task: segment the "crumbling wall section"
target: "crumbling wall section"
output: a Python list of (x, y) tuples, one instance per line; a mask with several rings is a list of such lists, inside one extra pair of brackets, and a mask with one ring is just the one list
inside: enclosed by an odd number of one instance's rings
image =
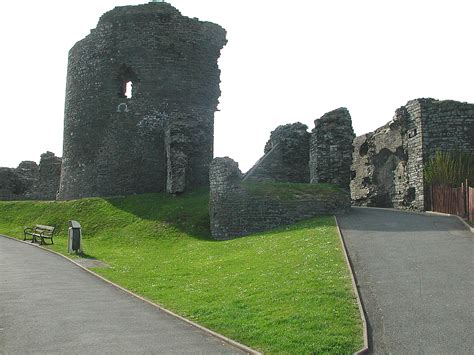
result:
[(309, 163), (311, 183), (329, 183), (334, 184), (349, 191), (351, 165), (352, 161), (352, 142), (355, 136), (352, 126), (351, 116), (346, 108), (339, 108), (324, 115), (319, 119), (315, 120), (315, 127), (312, 131), (310, 145), (310, 159)]
[(287, 184), (260, 182), (242, 182), (242, 174), (236, 162), (229, 158), (215, 158), (211, 164), (210, 175), (210, 218), (211, 232), (214, 239), (221, 240), (229, 239), (276, 228), (319, 215), (342, 213), (350, 207), (350, 197), (348, 193), (340, 189), (325, 189), (319, 190), (316, 185), (307, 184), (304, 189), (300, 188), (291, 189)]
[(38, 194), (39, 171), (39, 167), (36, 162), (32, 161), (22, 161), (14, 171), (19, 185), (21, 187), (20, 191), (16, 193), (17, 195), (15, 199), (36, 199)]
[(25, 188), (21, 181), (16, 173), (14, 168), (0, 167), (0, 200), (13, 200), (24, 199)]
[(59, 185), (61, 165), (61, 158), (57, 157), (51, 152), (47, 152), (41, 155), (41, 159), (39, 165), (32, 161), (24, 161), (19, 164), (17, 168), (0, 168), (0, 200), (55, 200)]
[[(226, 41), (224, 29), (217, 25), (184, 16), (168, 3), (149, 3), (143, 5), (118, 7), (102, 15), (96, 28), (84, 39), (76, 43), (69, 53), (66, 95), (63, 159), (59, 199), (67, 199), (94, 196), (107, 196), (166, 191), (176, 194), (199, 186), (209, 186), (209, 165), (213, 157), (214, 113), (218, 105), (220, 75), (217, 60)], [(126, 87), (131, 84), (131, 97), (127, 97)]]
[(425, 210), (428, 206), (429, 191), (424, 181), (424, 167), (437, 151), (453, 151), (474, 154), (474, 105), (453, 101), (440, 101), (433, 99), (418, 99), (410, 101), (396, 111), (394, 119), (384, 126), (371, 133), (358, 137), (354, 141), (353, 163), (351, 174), (351, 197), (355, 205), (404, 208), (420, 210)]
[(60, 180), (61, 166), (62, 161), (60, 157), (56, 157), (54, 153), (48, 151), (41, 156), (39, 167), (39, 177), (38, 184), (36, 190), (37, 198), (43, 200), (55, 200), (59, 189)]
[(278, 126), (275, 130), (271, 132), (270, 138), (265, 145), (264, 156), (245, 174), (244, 181), (264, 181), (305, 183), (309, 182), (309, 142), (310, 136), (307, 126), (298, 122), (296, 123)]
[(392, 121), (373, 132), (355, 138), (353, 144), (354, 148), (350, 187), (352, 199), (355, 205), (386, 207), (395, 207), (399, 208), (410, 205), (413, 198), (407, 195), (407, 185), (408, 181), (406, 145), (405, 139), (407, 114), (406, 108), (402, 107), (397, 111)]

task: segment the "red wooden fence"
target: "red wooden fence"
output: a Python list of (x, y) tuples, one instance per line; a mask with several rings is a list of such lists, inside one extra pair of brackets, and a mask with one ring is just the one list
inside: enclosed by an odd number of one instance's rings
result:
[(468, 196), (468, 215), (469, 221), (474, 221), (474, 188), (470, 187), (469, 186), (467, 190)]
[(433, 211), (457, 215), (472, 221), (474, 220), (474, 188), (468, 186), (467, 182), (456, 188), (445, 186), (432, 186), (431, 191), (431, 206)]

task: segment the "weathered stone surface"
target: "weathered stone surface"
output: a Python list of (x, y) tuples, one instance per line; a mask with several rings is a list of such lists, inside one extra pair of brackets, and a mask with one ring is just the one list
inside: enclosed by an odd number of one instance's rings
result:
[(242, 174), (236, 162), (229, 158), (215, 158), (211, 164), (210, 175), (210, 218), (211, 232), (214, 239), (220, 240), (229, 239), (275, 228), (319, 215), (339, 213), (343, 212), (350, 207), (350, 198), (349, 193), (342, 190), (332, 191), (324, 191), (310, 194), (296, 191), (290, 196), (286, 198), (259, 189), (258, 185), (267, 184), (263, 182), (242, 182)]
[(413, 196), (408, 194), (406, 171), (406, 167), (408, 159), (403, 142), (407, 117), (407, 110), (403, 107), (398, 109), (394, 118), (391, 122), (373, 132), (355, 138), (353, 143), (354, 149), (354, 160), (351, 173), (351, 197), (356, 205), (402, 208), (411, 204)]
[(0, 200), (20, 200), (33, 199), (37, 198), (37, 186), (39, 178), (39, 169), (37, 164), (32, 161), (22, 161), (17, 168), (0, 168)]
[(300, 182), (305, 183), (309, 182), (309, 168), (308, 164), (309, 158), (309, 141), (310, 135), (307, 131), (308, 127), (300, 122), (279, 126), (272, 132), (269, 141), (266, 143), (264, 151), (265, 155), (247, 172), (244, 178), (245, 181), (264, 181), (287, 182)]
[(354, 149), (351, 176), (351, 194), (354, 204), (370, 206), (405, 208), (423, 210), (428, 207), (428, 198), (427, 187), (424, 182), (423, 171), (425, 165), (434, 155), (436, 151), (458, 151), (474, 154), (474, 105), (453, 101), (440, 101), (432, 99), (417, 99), (411, 101), (397, 110), (392, 121), (373, 132), (356, 138), (354, 142)]
[(34, 161), (24, 161), (20, 163), (18, 167), (14, 169), (8, 168), (0, 168), (0, 200), (54, 200), (59, 186), (61, 163), (61, 158), (55, 156), (54, 153), (47, 152), (41, 155), (41, 159), (39, 167)]
[[(117, 7), (101, 16), (97, 26), (87, 37), (75, 44), (69, 53), (65, 110), (64, 151), (59, 198), (66, 199), (90, 196), (106, 196), (165, 191), (176, 193), (199, 186), (207, 186), (209, 182), (209, 165), (213, 156), (214, 113), (218, 105), (220, 73), (217, 63), (221, 48), (226, 44), (225, 30), (217, 25), (182, 16), (178, 10), (166, 3), (150, 3), (145, 5)], [(125, 89), (130, 81), (132, 85), (132, 97), (127, 99)]]
[(58, 192), (60, 180), (61, 166), (62, 158), (56, 157), (54, 153), (48, 151), (40, 156), (41, 158), (39, 166), (39, 180), (38, 185), (36, 189), (37, 197), (38, 199), (47, 200), (55, 200)]
[[(38, 198), (37, 194), (38, 190), (39, 172), (39, 166), (33, 161), (22, 161), (15, 170), (15, 173), (19, 181), (19, 185), (22, 186), (21, 191), (15, 199), (34, 199)], [(58, 186), (56, 184), (56, 189)], [(59, 179), (59, 173), (58, 176)]]
[(309, 168), (310, 166), (310, 179), (311, 183), (329, 183), (334, 184), (349, 191), (350, 177), (350, 169), (352, 161), (352, 142), (355, 136), (352, 126), (351, 116), (346, 108), (339, 108), (324, 115), (319, 119), (315, 120), (315, 126), (311, 134)]
[(15, 171), (15, 169), (2, 167), (0, 170), (0, 200), (12, 200), (19, 199), (18, 197), (24, 195), (25, 189)]

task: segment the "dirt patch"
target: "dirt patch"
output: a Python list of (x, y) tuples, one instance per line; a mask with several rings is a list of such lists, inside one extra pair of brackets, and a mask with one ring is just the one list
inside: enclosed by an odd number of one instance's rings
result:
[(80, 258), (78, 259), (74, 259), (75, 262), (82, 266), (86, 268), (107, 268), (111, 267), (107, 264), (99, 260), (95, 259)]

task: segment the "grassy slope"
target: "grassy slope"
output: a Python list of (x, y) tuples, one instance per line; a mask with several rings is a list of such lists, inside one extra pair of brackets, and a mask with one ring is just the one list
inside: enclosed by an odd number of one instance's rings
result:
[(295, 183), (267, 182), (244, 182), (242, 185), (246, 190), (255, 195), (260, 195), (269, 196), (285, 200), (298, 200), (303, 197), (320, 196), (324, 196), (331, 199), (336, 194), (347, 194), (344, 191), (334, 185), (321, 183), (319, 184)]
[(332, 218), (326, 217), (309, 220), (278, 230), (229, 241), (216, 242), (209, 239), (208, 211), (208, 192), (202, 191), (175, 198), (162, 193), (111, 199), (87, 199), (65, 202), (0, 202), (0, 233), (21, 237), (22, 226), (39, 223), (58, 226), (61, 230), (53, 249), (64, 252), (66, 248), (67, 219), (76, 219), (82, 224), (84, 235), (83, 246), (86, 253), (109, 264), (111, 268), (94, 270), (113, 281), (205, 326), (262, 351), (269, 352), (310, 353), (314, 352), (351, 353), (360, 348), (362, 344), (360, 323), (357, 308), (350, 287), (350, 283)]

